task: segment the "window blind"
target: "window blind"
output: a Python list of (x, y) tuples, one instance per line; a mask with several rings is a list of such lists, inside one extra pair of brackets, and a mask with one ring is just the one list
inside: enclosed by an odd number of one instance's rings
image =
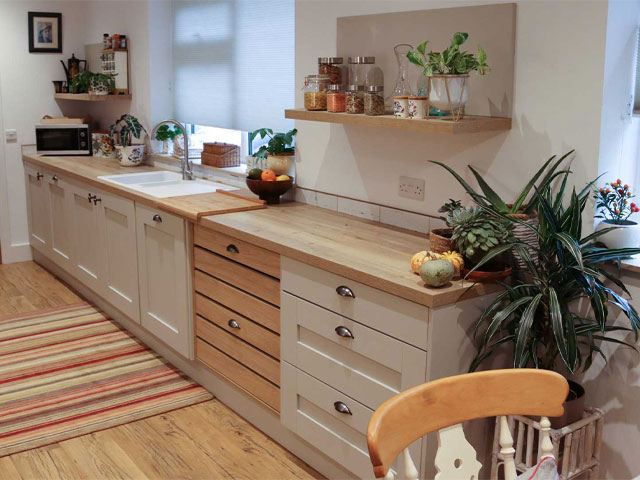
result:
[(293, 121), (284, 119), (284, 109), (294, 105), (294, 20), (294, 0), (227, 0), (195, 1), (173, 0), (173, 60), (174, 114), (179, 121), (195, 124), (247, 131), (267, 127), (281, 132), (293, 128)]
[(640, 113), (640, 27), (638, 27), (636, 31), (636, 41), (634, 73), (634, 92), (633, 113)]

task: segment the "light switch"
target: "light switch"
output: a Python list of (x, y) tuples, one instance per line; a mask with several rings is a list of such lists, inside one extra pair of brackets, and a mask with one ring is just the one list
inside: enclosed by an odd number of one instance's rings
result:
[(17, 140), (17, 130), (15, 129), (6, 129), (5, 132), (5, 138), (7, 143), (15, 143)]

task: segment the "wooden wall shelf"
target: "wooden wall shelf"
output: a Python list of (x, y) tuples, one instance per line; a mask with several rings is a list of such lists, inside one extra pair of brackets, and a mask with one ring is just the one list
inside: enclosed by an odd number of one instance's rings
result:
[(55, 93), (53, 97), (57, 100), (69, 100), (80, 101), (103, 102), (117, 100), (131, 100), (132, 96), (131, 94), (105, 95), (76, 94), (69, 93)]
[(360, 114), (332, 113), (324, 111), (309, 111), (302, 109), (286, 109), (285, 118), (291, 119), (365, 126), (401, 129), (407, 130), (445, 134), (457, 134), (494, 131), (503, 131), (510, 130), (512, 125), (512, 118), (502, 117), (493, 117), (465, 115), (461, 121), (457, 122), (435, 118), (431, 119), (419, 120), (396, 118), (392, 115), (371, 116)]

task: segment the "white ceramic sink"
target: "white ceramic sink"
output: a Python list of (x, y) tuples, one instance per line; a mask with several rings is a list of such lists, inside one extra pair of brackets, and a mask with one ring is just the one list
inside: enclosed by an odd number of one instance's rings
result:
[(98, 178), (159, 198), (214, 192), (218, 190), (237, 190), (237, 188), (228, 186), (220, 183), (197, 179), (193, 181), (182, 180), (182, 176), (180, 173), (168, 171), (157, 171), (153, 172), (144, 172), (128, 174), (99, 176)]

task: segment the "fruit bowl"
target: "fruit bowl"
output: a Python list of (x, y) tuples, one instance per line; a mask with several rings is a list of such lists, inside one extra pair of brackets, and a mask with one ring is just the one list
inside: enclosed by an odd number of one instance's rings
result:
[(293, 179), (292, 177), (288, 180), (275, 180), (273, 181), (257, 180), (246, 178), (246, 183), (250, 191), (259, 196), (260, 199), (266, 201), (266, 204), (280, 204), (280, 196), (282, 195), (291, 189), (293, 185)]

